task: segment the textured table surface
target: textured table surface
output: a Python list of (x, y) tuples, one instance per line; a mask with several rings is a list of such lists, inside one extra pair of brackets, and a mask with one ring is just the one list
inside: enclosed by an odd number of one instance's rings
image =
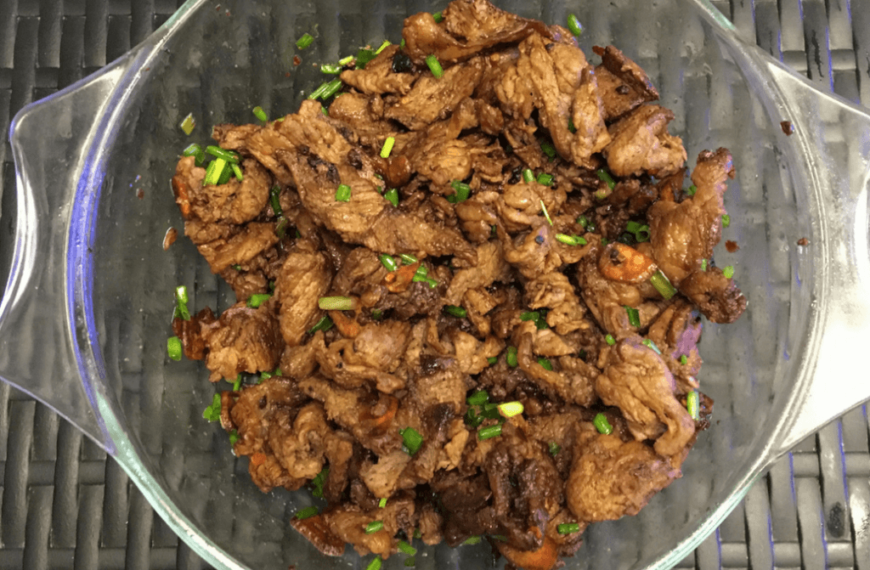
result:
[[(157, 516), (118, 466), (56, 414), (22, 394), (0, 382), (0, 569), (190, 569), (207, 567)], [(679, 567), (704, 569), (729, 568), (847, 568), (870, 570), (870, 451), (866, 407), (862, 407), (802, 443), (753, 487), (744, 503)], [(25, 104), (48, 95), (99, 69), (145, 38), (182, 4), (175, 0), (0, 0), (0, 132), (6, 133), (12, 116)], [(744, 36), (828, 90), (870, 107), (870, 0), (733, 0), (713, 3), (734, 22)], [(10, 235), (14, 175), (9, 143), (0, 146), (0, 238)]]

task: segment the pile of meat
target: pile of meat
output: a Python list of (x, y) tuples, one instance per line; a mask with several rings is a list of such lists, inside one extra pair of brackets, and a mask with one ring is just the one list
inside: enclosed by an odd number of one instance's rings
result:
[[(454, 0), (438, 22), (427, 12), (406, 19), (402, 47), (392, 44), (360, 70), (348, 67), (339, 75), (344, 87), (328, 107), (307, 99), (297, 113), (259, 125), (219, 125), (212, 134), (220, 147), (238, 154), (243, 179), (203, 186), (206, 170), (191, 157), (181, 158), (172, 182), (187, 234), (211, 266), (234, 290), (239, 303), (217, 317), (208, 309), (174, 324), (188, 358), (204, 359), (212, 382), (281, 369), (222, 394), (221, 424), (237, 434), (235, 454), (248, 457), (251, 478), (265, 492), (277, 487), (300, 490), (329, 467), (321, 493), (328, 504), (315, 516), (291, 521), (294, 528), (327, 554), (340, 556), (348, 542), (360, 553), (388, 557), (413, 537), (454, 546), (479, 535), (517, 567), (547, 570), (578, 549), (587, 524), (634, 514), (676, 478), (713, 405), (703, 394), (694, 420), (686, 404), (699, 388), (701, 318), (727, 324), (742, 314), (747, 302), (730, 278), (709, 261), (722, 231), (723, 195), (734, 172), (727, 149), (701, 153), (688, 181), (683, 141), (667, 132), (672, 112), (654, 103), (659, 95), (642, 69), (612, 45), (594, 50), (602, 63), (591, 65), (568, 30), (504, 13), (484, 0)], [(479, 400), (522, 403), (524, 412), (504, 419)], [(664, 275), (678, 292), (667, 300), (649, 280), (653, 274)], [(351, 310), (320, 310), (322, 297), (344, 297)], [(408, 447), (407, 427), (423, 437), (419, 450)], [(444, 74), (436, 78), (424, 60), (434, 54)], [(602, 413), (613, 430), (605, 435), (592, 420)], [(648, 238), (625, 230), (632, 223), (648, 226)], [(351, 187), (349, 202), (335, 199), (339, 184)], [(482, 440), (480, 430), (501, 425), (501, 434)], [(388, 136), (396, 141), (387, 159), (380, 155)], [(255, 309), (245, 301), (273, 294)], [(398, 205), (384, 197), (396, 188)], [(279, 209), (269, 203), (273, 187)]]

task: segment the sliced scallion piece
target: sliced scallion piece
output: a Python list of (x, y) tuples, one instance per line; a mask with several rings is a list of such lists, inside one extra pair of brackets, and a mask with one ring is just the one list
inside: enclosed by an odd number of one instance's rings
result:
[(388, 190), (384, 194), (384, 198), (391, 203), (394, 207), (398, 207), (399, 201), (399, 195), (397, 189), (393, 188)]
[(385, 254), (380, 254), (379, 259), (382, 264), (389, 272), (393, 272), (398, 269), (398, 265), (392, 256)]
[(467, 317), (467, 310), (459, 306), (447, 305), (444, 309), (445, 312), (452, 316), (459, 318), (463, 318)]
[(559, 445), (555, 442), (550, 442), (548, 446), (549, 447), (549, 451), (552, 456), (556, 456), (561, 450), (561, 446)]
[(436, 23), (441, 23), (443, 20), (443, 16), (441, 11), (432, 14), (433, 18), (434, 19)]
[(374, 51), (375, 55), (378, 55), (392, 43), (388, 40), (384, 40), (384, 41), (381, 45), (377, 50)]
[(655, 354), (662, 355), (661, 351), (653, 341), (649, 339), (644, 339), (642, 342), (643, 345), (646, 346), (655, 352), (657, 353)]
[(545, 204), (543, 200), (540, 200), (540, 204), (543, 212), (550, 226), (553, 226), (553, 222), (548, 212)]
[(594, 418), (593, 423), (597, 430), (604, 435), (608, 435), (612, 433), (613, 429), (611, 425), (608, 421), (606, 416), (602, 413), (598, 413)]
[(503, 403), (498, 405), (498, 411), (503, 417), (508, 418), (522, 414), (524, 411), (524, 407), (522, 403), (517, 401)]
[(255, 294), (248, 298), (247, 305), (250, 308), (257, 308), (263, 303), (272, 297), (272, 294)]
[(605, 340), (608, 345), (612, 346), (616, 344), (616, 342), (614, 338), (610, 333), (605, 336)]
[(670, 282), (660, 269), (650, 278), (650, 281), (657, 291), (661, 294), (664, 299), (669, 300), (676, 294), (677, 290)]
[(687, 365), (688, 363), (688, 359), (687, 355), (681, 355), (679, 360), (682, 365)]
[(563, 535), (567, 534), (571, 534), (577, 532), (579, 532), (580, 528), (579, 523), (566, 523), (557, 525), (557, 529), (558, 533)]
[(329, 316), (323, 316), (312, 328), (308, 330), (308, 334), (313, 334), (319, 331), (325, 332), (329, 330), (333, 327), (333, 322)]
[(180, 361), (182, 357), (182, 344), (180, 338), (176, 336), (168, 337), (167, 344), (167, 351), (168, 355), (172, 360), (176, 361)]
[(537, 359), (538, 364), (542, 366), (545, 370), (552, 371), (553, 369), (552, 364), (549, 359), (541, 357)]
[(582, 34), (583, 28), (575, 14), (569, 14), (567, 21), (568, 27), (570, 32), (575, 36), (579, 36)]
[(693, 420), (698, 421), (700, 420), (699, 409), (699, 393), (695, 390), (693, 390), (688, 393), (687, 398), (687, 409), (689, 413)]
[(337, 189), (335, 195), (335, 200), (341, 202), (350, 202), (351, 198), (351, 187), (344, 184), (340, 184)]
[(725, 266), (723, 269), (723, 275), (728, 279), (729, 279), (733, 278), (735, 271), (734, 267), (729, 265), (730, 266)]
[(398, 544), (398, 549), (402, 552), (410, 556), (415, 556), (418, 550), (406, 542), (400, 540)]
[(367, 565), (366, 570), (380, 570), (382, 565), (382, 559), (377, 556)]
[(440, 63), (435, 55), (428, 55), (425, 59), (426, 63), (433, 75), (435, 77), (439, 79), (443, 76), (444, 72), (442, 67)]
[(327, 63), (321, 65), (321, 73), (326, 74), (336, 75), (341, 73), (342, 69), (341, 65)]
[(255, 106), (252, 111), (256, 118), (263, 122), (268, 122), (268, 117), (264, 110), (263, 110), (261, 106)]
[(389, 158), (391, 152), (395, 143), (395, 137), (387, 137), (381, 150), (380, 155), (383, 159)]
[(478, 436), (481, 441), (484, 440), (500, 436), (502, 435), (502, 425), (499, 424), (483, 428), (478, 432)]
[(421, 448), (423, 441), (423, 437), (418, 431), (411, 427), (400, 429), (400, 434), (403, 439), (403, 445), (407, 453), (412, 456)]
[(384, 525), (383, 521), (374, 521), (366, 525), (365, 532), (367, 534), (372, 534), (379, 531), (383, 529)]
[(721, 217), (723, 227), (727, 228), (728, 227), (730, 226), (730, 215), (726, 214)]
[(518, 366), (518, 362), (517, 349), (516, 347), (511, 346), (507, 348), (506, 358), (506, 362), (510, 367), (515, 368)]
[(573, 246), (582, 245), (587, 245), (587, 240), (580, 236), (557, 233), (556, 236), (556, 240), (564, 244)]
[(296, 42), (297, 47), (300, 49), (304, 49), (308, 47), (313, 43), (314, 39), (309, 33), (304, 33)]
[(400, 254), (400, 258), (405, 265), (411, 265), (418, 262), (418, 259), (414, 256), (410, 254), (406, 254), (402, 253), (404, 254)]
[(605, 182), (611, 190), (615, 187), (616, 183), (608, 171), (604, 169), (600, 169), (596, 171), (596, 173), (599, 179)]
[(232, 172), (240, 183), (241, 182), (245, 179), (244, 178), (241, 168), (237, 164), (231, 163)]
[(321, 310), (339, 310), (337, 311), (353, 310), (356, 304), (353, 298), (341, 296), (334, 296), (332, 297), (322, 297), (318, 299), (318, 305)]
[(231, 163), (238, 164), (238, 155), (230, 151), (225, 150), (220, 147), (213, 145), (207, 145), (206, 152), (217, 158), (224, 159), (226, 162)]
[(540, 146), (542, 151), (546, 155), (552, 160), (557, 156), (557, 152), (553, 144), (548, 141), (543, 141)]
[(303, 509), (297, 512), (295, 516), (298, 520), (302, 520), (313, 517), (319, 513), (319, 509), (315, 506), (311, 506)]
[(537, 176), (536, 181), (540, 184), (546, 186), (550, 186), (553, 184), (554, 176), (546, 173), (542, 173)]
[(629, 323), (632, 327), (640, 327), (641, 325), (639, 314), (638, 310), (629, 306), (624, 306), (628, 317)]
[(526, 183), (530, 183), (536, 180), (533, 172), (529, 169), (524, 169), (522, 172), (523, 179)]

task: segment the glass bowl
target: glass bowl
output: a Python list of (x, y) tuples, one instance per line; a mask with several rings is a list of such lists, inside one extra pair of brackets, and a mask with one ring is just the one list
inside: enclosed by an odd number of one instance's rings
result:
[[(235, 459), (223, 429), (201, 418), (215, 391), (201, 362), (171, 362), (165, 354), (175, 285), (187, 285), (192, 308), (224, 309), (232, 303), (232, 291), (214, 275), (186, 237), (164, 252), (162, 245), (168, 227), (183, 228), (168, 184), (180, 151), (192, 142), (205, 143), (215, 122), (253, 122), (251, 109), (258, 104), (274, 117), (295, 111), (307, 93), (324, 80), (316, 64), (335, 61), (364, 45), (399, 40), (403, 18), (412, 13), (444, 9), (444, 1), (244, 0), (191, 0), (148, 40), (99, 73), (21, 111), (14, 120), (11, 137), (18, 182), (14, 256), (0, 310), (0, 377), (57, 410), (102, 446), (122, 465), (156, 510), (193, 549), (218, 569), (335, 568), (366, 564), (349, 547), (344, 558), (326, 558), (287, 525), (289, 517), (313, 501), (306, 491), (261, 493), (248, 478), (246, 459)], [(498, 6), (545, 22), (563, 24), (571, 12), (586, 26), (580, 43), (588, 55), (593, 45), (616, 44), (646, 69), (676, 117), (670, 131), (683, 137), (692, 164), (700, 149), (731, 148), (738, 173), (725, 198), (732, 222), (724, 235), (741, 246), (738, 252), (715, 251), (718, 265), (733, 265), (750, 307), (736, 325), (707, 325), (701, 346), (706, 363), (700, 381), (716, 402), (714, 421), (684, 465), (684, 477), (659, 495), (638, 516), (592, 526), (568, 568), (666, 568), (675, 565), (713, 531), (768, 466), (802, 438), (870, 396), (860, 356), (870, 332), (870, 278), (867, 187), (870, 117), (844, 101), (818, 92), (808, 82), (739, 39), (732, 25), (704, 0), (504, 1)], [(427, 548), (416, 558), (419, 569), (494, 565), (486, 545)], [(307, 31), (317, 38), (310, 48), (298, 52), (294, 41)], [(198, 125), (189, 137), (178, 126), (189, 113)], [(788, 120), (795, 131), (788, 137), (779, 123)], [(399, 568), (403, 562), (395, 556), (384, 567)]]

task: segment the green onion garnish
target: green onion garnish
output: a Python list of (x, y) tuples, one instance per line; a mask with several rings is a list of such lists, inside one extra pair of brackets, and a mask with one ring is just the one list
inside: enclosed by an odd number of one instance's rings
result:
[(687, 196), (691, 197), (694, 196), (697, 191), (697, 187), (695, 185), (691, 185), (686, 191)]
[(211, 185), (215, 185), (219, 184), (220, 179), (227, 164), (226, 159), (218, 158), (212, 161), (207, 168), (205, 177), (203, 183), (204, 186)]
[(339, 65), (343, 66), (342, 67), (347, 65), (353, 61), (354, 57), (355, 56), (346, 56), (346, 57), (339, 60)]
[(541, 357), (537, 359), (538, 364), (542, 366), (544, 368), (549, 371), (552, 371), (553, 369), (551, 362), (546, 358)]
[(489, 365), (493, 365), (497, 363), (497, 357), (489, 357), (488, 356), (487, 361)]
[(443, 69), (436, 56), (434, 55), (429, 55), (424, 59), (427, 65), (432, 72), (433, 76), (440, 79), (444, 75)]
[(305, 49), (313, 43), (314, 39), (310, 34), (306, 33), (297, 40), (296, 44), (299, 49)]
[(452, 203), (460, 203), (468, 199), (470, 194), (470, 187), (468, 184), (455, 180), (451, 182), (452, 188), (456, 191), (455, 195), (446, 197), (448, 198), (446, 199)]
[(544, 141), (546, 142), (542, 142), (540, 146), (542, 151), (551, 159), (555, 158), (557, 154), (556, 150), (553, 144), (548, 141)]
[(558, 533), (563, 535), (567, 534), (571, 534), (580, 531), (580, 527), (578, 523), (566, 523), (557, 525), (557, 529)]
[(441, 11), (434, 13), (432, 15), (436, 23), (441, 23), (443, 19), (443, 16)]
[(650, 230), (648, 225), (642, 225), (635, 233), (635, 237), (636, 241), (640, 243), (650, 241)]
[(664, 299), (669, 300), (677, 293), (676, 289), (670, 282), (660, 269), (650, 279), (651, 283)]
[(342, 202), (349, 202), (351, 198), (351, 187), (344, 184), (340, 184), (337, 189), (335, 195), (335, 200)]
[(721, 217), (723, 227), (727, 228), (728, 227), (730, 226), (730, 215), (726, 214)]
[(726, 278), (730, 279), (734, 276), (735, 270), (733, 266), (725, 266), (723, 269), (723, 274)]
[(270, 193), (270, 200), (274, 215), (279, 217), (283, 215), (283, 210), (280, 203), (280, 187), (276, 185), (271, 188)]
[(477, 391), (471, 396), (467, 398), (467, 402), (469, 406), (479, 406), (483, 405), (487, 403), (489, 398), (487, 391)]
[(688, 361), (688, 359), (687, 355), (681, 355), (679, 360), (682, 365), (687, 365)]
[(498, 411), (503, 417), (508, 418), (518, 415), (522, 414), (524, 410), (524, 407), (522, 403), (518, 401), (511, 402), (503, 403), (498, 405)]
[(522, 172), (523, 179), (526, 183), (530, 183), (536, 180), (533, 172), (529, 169), (524, 169)]
[(342, 69), (342, 65), (332, 64), (321, 64), (321, 72), (324, 74), (329, 74), (336, 75), (341, 73)]
[(625, 309), (628, 316), (629, 322), (632, 327), (640, 327), (641, 325), (639, 315), (639, 311), (636, 309), (628, 306), (624, 306)]
[(374, 521), (366, 525), (365, 532), (367, 534), (372, 534), (379, 531), (383, 529), (384, 525), (383, 521)]
[(313, 488), (312, 495), (317, 498), (323, 498), (323, 487), (326, 481), (329, 471), (329, 467), (324, 467), (312, 481)]
[(661, 355), (662, 354), (660, 350), (657, 346), (652, 340), (648, 339), (644, 339), (642, 342), (643, 345), (646, 346), (655, 352), (659, 355)]
[(355, 307), (355, 300), (349, 297), (337, 296), (331, 297), (322, 297), (318, 299), (318, 305), (320, 309), (325, 310), (340, 310), (338, 311), (353, 310)]
[(167, 344), (167, 349), (168, 355), (172, 360), (176, 361), (180, 361), (182, 357), (182, 344), (180, 339), (176, 336), (168, 337)]
[(609, 423), (604, 413), (599, 413), (594, 417), (593, 423), (596, 428), (601, 434), (608, 435), (612, 433), (613, 427)]
[(572, 246), (582, 245), (586, 245), (588, 243), (586, 239), (580, 236), (557, 233), (556, 236), (556, 240), (564, 244)]
[(237, 393), (240, 389), (242, 384), (242, 376), (240, 372), (233, 383), (233, 391)]
[(385, 508), (386, 505), (388, 500), (386, 497), (379, 499), (379, 508)]
[(391, 136), (386, 139), (380, 153), (380, 156), (385, 159), (389, 157), (395, 143), (395, 138)]
[(383, 314), (383, 310), (376, 309), (374, 310), (373, 310), (371, 314), (371, 318), (376, 321), (378, 321), (382, 318)]
[(462, 545), (475, 545), (480, 543), (481, 541), (481, 537), (479, 536), (471, 536), (462, 543)]
[(576, 222), (588, 231), (589, 222), (585, 215), (581, 215)]
[(581, 25), (577, 17), (573, 14), (569, 14), (567, 21), (568, 27), (572, 34), (576, 36), (580, 36), (583, 30)]
[(182, 285), (175, 288), (175, 296), (178, 303), (185, 304), (189, 302), (188, 294), (186, 286)]
[(384, 198), (391, 203), (394, 207), (398, 207), (399, 199), (399, 195), (397, 189), (393, 188), (394, 189), (387, 190), (384, 194)]
[(615, 187), (616, 183), (612, 177), (609, 172), (604, 169), (599, 169), (596, 173), (599, 179), (605, 182), (611, 190)]
[(418, 259), (414, 256), (410, 254), (404, 254), (404, 253), (399, 255), (400, 258), (405, 265), (411, 265), (418, 262)]
[(400, 540), (398, 544), (398, 549), (402, 552), (410, 556), (414, 556), (417, 552), (417, 549), (412, 546), (406, 542)]
[(199, 144), (194, 143), (185, 148), (182, 154), (186, 157), (191, 156), (195, 157), (195, 162), (196, 166), (201, 166), (205, 158), (204, 152)]
[(217, 184), (222, 185), (227, 183), (232, 175), (232, 171), (229, 166), (233, 163), (227, 163), (227, 165), (221, 170), (219, 178)]
[(568, 129), (571, 133), (576, 133), (576, 126), (574, 125), (573, 120), (572, 118), (569, 118)]
[(191, 113), (190, 112), (183, 120), (180, 125), (180, 127), (185, 134), (189, 136), (192, 132), (196, 126), (196, 122)]
[(449, 305), (444, 307), (444, 311), (450, 315), (459, 318), (463, 318), (467, 317), (467, 310), (459, 306)]
[(406, 567), (415, 567), (415, 557), (411, 557), (407, 558), (402, 564)]
[(370, 61), (376, 57), (374, 50), (362, 48), (358, 51), (355, 57), (357, 69), (364, 69), (369, 61)]
[(502, 424), (497, 425), (489, 426), (482, 429), (478, 432), (478, 436), (481, 441), (484, 440), (500, 436), (502, 435)]
[(551, 186), (554, 179), (553, 175), (545, 173), (540, 173), (536, 179), (537, 183), (546, 186)]
[(308, 334), (313, 334), (319, 331), (325, 332), (329, 330), (333, 327), (333, 323), (330, 317), (324, 315), (310, 330), (309, 328)]
[(392, 256), (385, 254), (380, 254), (379, 259), (382, 264), (389, 272), (393, 272), (398, 269), (398, 265)]
[(242, 182), (244, 179), (243, 174), (241, 169), (237, 164), (231, 163), (230, 165), (232, 169), (233, 174), (234, 174), (238, 181)]
[(326, 90), (330, 87), (331, 82), (325, 82), (319, 86), (316, 90), (311, 93), (308, 97), (309, 100), (315, 100), (321, 98)]
[(329, 83), (325, 89), (322, 94), (322, 99), (325, 100), (331, 97), (337, 93), (341, 89), (342, 85), (342, 81), (339, 79), (335, 79)]
[(303, 520), (314, 516), (318, 514), (319, 510), (316, 506), (311, 506), (300, 510), (296, 513), (295, 517), (299, 520)]
[(252, 111), (257, 119), (263, 122), (268, 122), (268, 117), (264, 110), (263, 110), (261, 106), (255, 106)]
[(688, 393), (687, 398), (687, 409), (689, 413), (693, 420), (698, 421), (700, 420), (699, 411), (699, 393), (695, 390), (693, 390)]
[(536, 311), (531, 311), (527, 312), (521, 313), (520, 317), (521, 321), (537, 321), (540, 317), (540, 313)]
[(540, 205), (541, 203), (542, 210), (548, 222), (551, 226), (553, 226), (553, 222), (548, 212), (543, 200), (540, 200)]
[(706, 272), (708, 263), (706, 259), (703, 259), (701, 263), (701, 270), (702, 272)]
[(230, 432), (229, 437), (229, 441), (231, 445), (232, 446), (236, 445), (235, 444), (239, 439), (238, 431), (234, 429)]
[(510, 367), (515, 368), (518, 366), (517, 348), (512, 346), (507, 348), (506, 358), (506, 362)]
[(606, 343), (611, 346), (615, 345), (616, 342), (614, 338), (611, 334), (606, 334), (605, 339)]
[(377, 50), (374, 51), (375, 55), (378, 55), (392, 43), (388, 40), (384, 40), (384, 41), (381, 45)]
[(366, 570), (380, 570), (381, 568), (382, 562), (381, 558), (376, 556), (371, 562), (367, 565)]
[(248, 300), (246, 305), (250, 308), (257, 308), (266, 301), (271, 298), (272, 294), (253, 294)]
[(215, 422), (220, 420), (221, 412), (221, 398), (220, 394), (215, 393), (211, 405), (206, 408), (203, 413), (203, 417), (210, 422)]
[(420, 448), (423, 442), (423, 437), (416, 429), (409, 427), (408, 428), (400, 429), (399, 431), (403, 439), (403, 447), (408, 454), (413, 456)]
[(556, 456), (561, 450), (561, 446), (559, 445), (555, 442), (550, 442), (549, 445), (549, 451), (552, 456)]

